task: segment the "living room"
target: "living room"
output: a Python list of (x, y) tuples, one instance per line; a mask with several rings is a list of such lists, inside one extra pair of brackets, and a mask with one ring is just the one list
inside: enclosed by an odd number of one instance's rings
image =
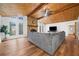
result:
[[(17, 4), (13, 3), (10, 4), (6, 3), (2, 3), (4, 4), (0, 4), (1, 8), (0, 6), (0, 48), (1, 46), (0, 51), (0, 55), (7, 56), (11, 55), (11, 56), (15, 55), (14, 56), (18, 55), (17, 56), (21, 55), (19, 56), (47, 56), (54, 55), (58, 56), (63, 55), (61, 56), (65, 55), (63, 56), (69, 55), (67, 56), (75, 55), (79, 55), (78, 49), (79, 43), (79, 37), (78, 39), (79, 33), (78, 34), (79, 30), (79, 4), (77, 3), (19, 3), (21, 4), (15, 3)], [(1, 49), (2, 48), (4, 49)]]

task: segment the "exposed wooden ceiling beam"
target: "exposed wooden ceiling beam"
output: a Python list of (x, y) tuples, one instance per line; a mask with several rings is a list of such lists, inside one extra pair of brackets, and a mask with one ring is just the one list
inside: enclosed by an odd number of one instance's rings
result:
[(32, 14), (36, 12), (42, 8), (42, 6), (49, 4), (47, 3), (40, 3), (36, 8), (27, 15), (28, 17), (32, 15)]
[(38, 19), (33, 16), (28, 16), (34, 19)]
[(37, 18), (37, 20), (44, 18), (44, 16), (40, 16), (42, 17)]

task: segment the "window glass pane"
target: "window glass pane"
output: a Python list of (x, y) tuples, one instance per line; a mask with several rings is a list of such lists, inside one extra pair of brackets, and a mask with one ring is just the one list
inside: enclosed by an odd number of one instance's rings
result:
[(12, 22), (10, 22), (10, 35), (16, 35), (16, 24)]
[(23, 23), (19, 23), (19, 34), (21, 34), (22, 36), (23, 32)]

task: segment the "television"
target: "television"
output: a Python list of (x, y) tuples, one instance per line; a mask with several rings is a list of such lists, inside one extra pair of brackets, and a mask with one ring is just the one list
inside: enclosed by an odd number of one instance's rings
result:
[(55, 26), (51, 26), (53, 27), (49, 27), (49, 31), (57, 31), (57, 27)]

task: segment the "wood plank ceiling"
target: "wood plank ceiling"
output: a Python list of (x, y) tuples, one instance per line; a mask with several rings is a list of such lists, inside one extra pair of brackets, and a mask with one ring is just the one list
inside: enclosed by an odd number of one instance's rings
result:
[[(50, 3), (52, 4), (48, 4), (43, 7), (35, 13), (30, 16), (32, 16), (38, 19), (43, 20), (41, 21), (45, 23), (45, 24), (59, 22), (69, 21), (76, 20), (78, 18), (79, 14), (79, 3)], [(40, 12), (44, 11), (45, 8), (49, 9), (49, 10), (54, 12), (51, 13), (53, 14), (47, 17), (42, 17), (42, 13)]]
[(70, 5), (66, 3), (63, 4), (62, 2), (62, 4), (58, 3), (51, 3), (53, 4), (48, 4), (43, 7), (31, 16), (35, 16), (33, 17), (38, 18), (42, 16), (42, 13), (40, 12), (44, 11), (45, 8), (50, 10), (53, 11), (53, 12), (63, 8), (63, 7), (67, 6), (68, 7), (67, 5)]
[[(17, 4), (17, 3), (9, 3), (8, 5), (7, 3), (0, 3), (0, 14), (1, 16), (29, 16), (29, 17), (32, 17), (37, 19), (45, 19), (42, 17), (42, 13), (41, 12), (44, 11), (45, 8), (46, 8), (50, 10), (53, 11), (52, 15), (48, 17), (46, 17), (47, 19), (54, 19), (55, 20), (55, 19), (65, 19), (65, 18), (72, 17), (74, 13), (74, 16), (78, 16), (79, 15), (79, 7), (76, 6), (79, 6), (79, 4), (77, 3), (76, 4), (73, 4), (73, 3), (19, 3)], [(67, 16), (68, 13), (70, 16)], [(69, 9), (73, 9), (73, 10), (69, 10)], [(68, 11), (65, 11), (68, 10)], [(77, 11), (74, 11), (77, 10)], [(61, 16), (59, 17), (59, 16)], [(57, 20), (57, 21), (59, 21)], [(76, 8), (75, 7), (76, 7)], [(73, 8), (74, 8), (74, 9)], [(68, 11), (69, 11), (69, 12)], [(60, 18), (61, 17), (61, 18)], [(63, 18), (62, 17), (63, 17)], [(69, 19), (70, 19), (70, 18)], [(51, 22), (51, 21), (50, 22)]]
[(0, 3), (0, 15), (5, 16), (18, 16), (22, 15), (26, 16), (27, 15), (39, 5), (41, 4), (34, 3), (36, 4), (28, 3)]
[(42, 8), (32, 15), (33, 16), (36, 18), (40, 19), (42, 17), (42, 13), (40, 12), (44, 11), (45, 8), (51, 10), (49, 11), (53, 11), (52, 14), (53, 15), (64, 11), (74, 7), (79, 6), (79, 4), (67, 3), (52, 3), (54, 4), (50, 3), (52, 4), (48, 4), (43, 7)]
[(41, 15), (42, 17), (41, 12), (42, 11), (46, 8), (50, 9), (51, 11), (55, 11), (60, 10), (64, 7), (68, 7), (70, 5), (67, 3), (61, 3), (63, 4), (57, 3), (50, 4), (44, 3), (42, 4), (38, 3), (40, 4), (36, 3), (17, 3), (19, 4), (15, 3), (8, 3), (10, 4), (6, 3), (0, 3), (0, 15), (5, 16), (12, 16), (21, 15), (34, 16), (32, 17), (39, 18)]

